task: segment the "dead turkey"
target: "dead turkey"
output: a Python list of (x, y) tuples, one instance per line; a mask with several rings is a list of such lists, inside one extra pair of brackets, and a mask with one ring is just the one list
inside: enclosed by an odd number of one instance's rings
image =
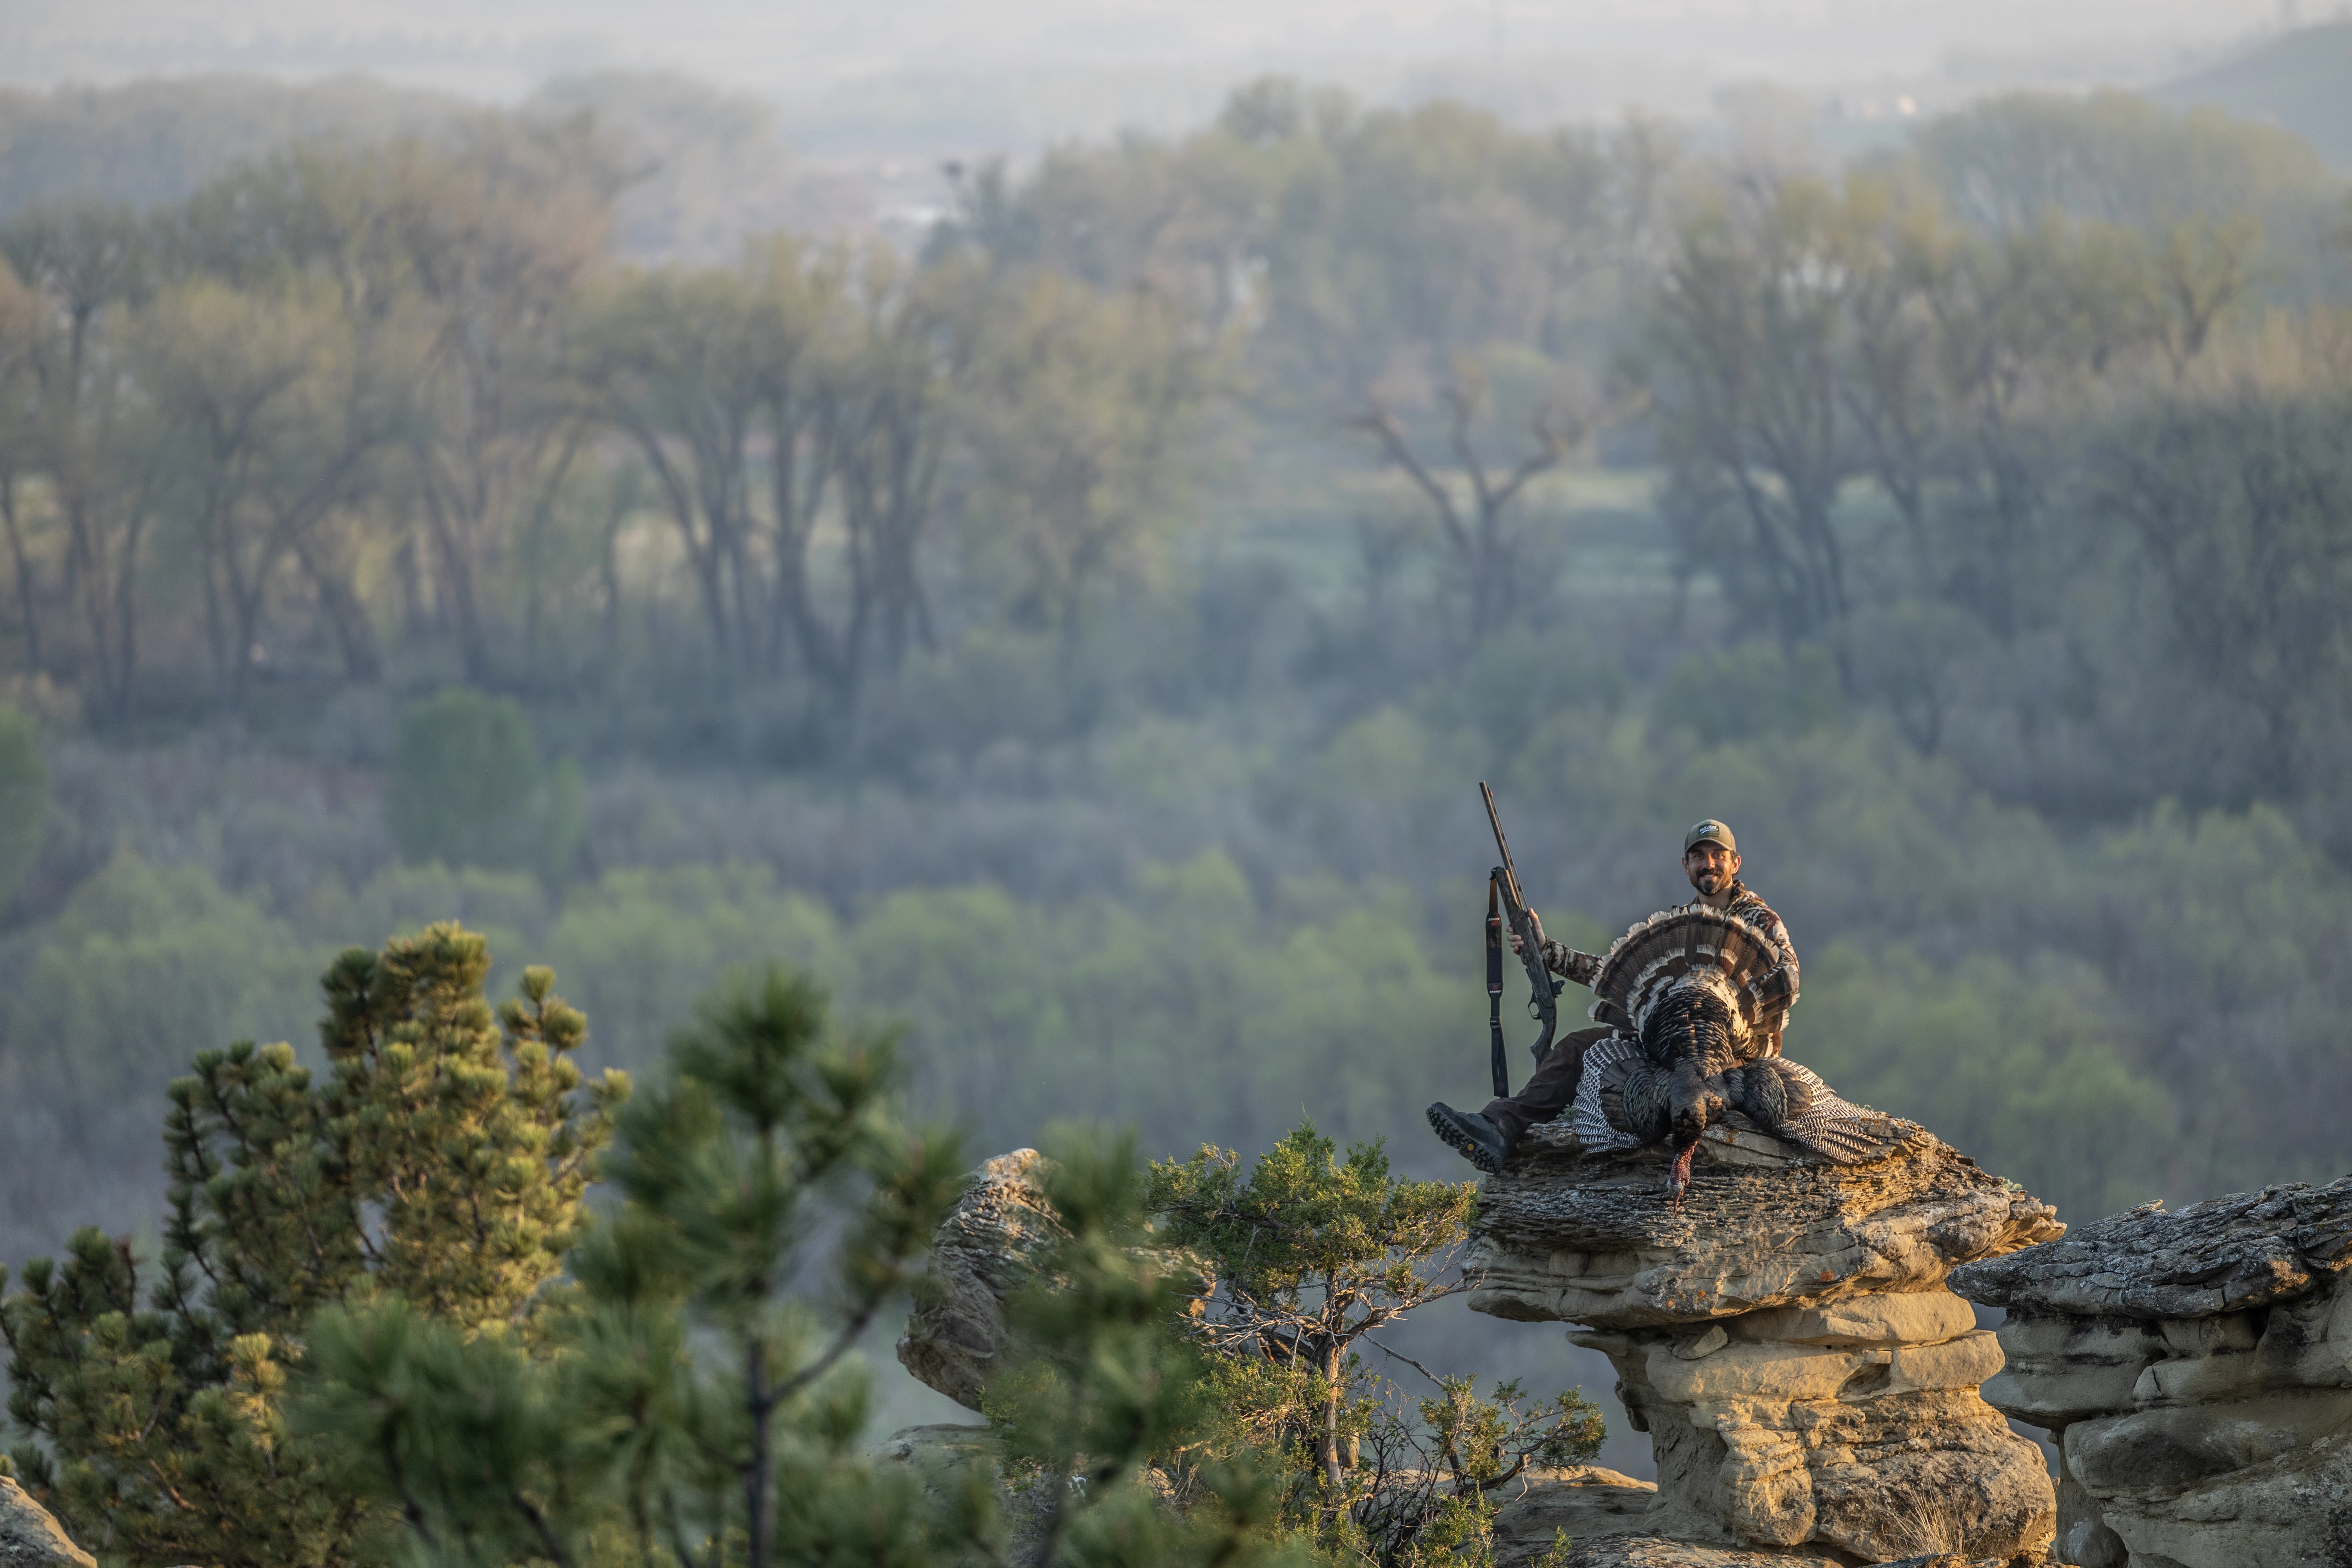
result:
[(1867, 1157), (1879, 1144), (1863, 1113), (1836, 1097), (1815, 1073), (1776, 1054), (1782, 1019), (1796, 998), (1794, 977), (1766, 934), (1732, 915), (1703, 908), (1664, 912), (1633, 927), (1607, 952), (1593, 984), (1592, 1018), (1620, 1030), (1589, 1049), (1571, 1115), (1580, 1143), (1590, 1150), (1667, 1145), (1675, 1152), (1667, 1188), (1677, 1203), (1688, 1184), (1693, 1154), (1704, 1131), (1735, 1112), (1756, 1126), (1839, 1162)]

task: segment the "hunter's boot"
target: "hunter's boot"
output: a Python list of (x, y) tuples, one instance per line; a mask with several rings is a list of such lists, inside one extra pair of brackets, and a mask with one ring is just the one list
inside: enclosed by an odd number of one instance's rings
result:
[(1515, 1144), (1503, 1129), (1483, 1113), (1461, 1111), (1441, 1101), (1429, 1106), (1426, 1117), (1436, 1134), (1481, 1170), (1491, 1174), (1498, 1171), (1509, 1156)]

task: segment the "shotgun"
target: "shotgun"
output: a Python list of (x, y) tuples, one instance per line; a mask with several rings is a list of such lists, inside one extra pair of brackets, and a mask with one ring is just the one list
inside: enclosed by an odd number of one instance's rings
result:
[[(1520, 955), (1531, 985), (1530, 1014), (1541, 1022), (1541, 1032), (1530, 1050), (1539, 1065), (1551, 1048), (1558, 1023), (1557, 996), (1564, 983), (1551, 975), (1543, 959), (1541, 935), (1518, 879), (1490, 787), (1482, 780), (1480, 787), (1502, 864), (1495, 868), (1490, 879), (1490, 902), (1498, 900), (1510, 930), (1520, 938)], [(1490, 919), (1490, 1010), (1496, 1014), (1491, 1044), (1498, 1085), (1507, 1079), (1500, 1067), (1499, 985), (1500, 932)]]

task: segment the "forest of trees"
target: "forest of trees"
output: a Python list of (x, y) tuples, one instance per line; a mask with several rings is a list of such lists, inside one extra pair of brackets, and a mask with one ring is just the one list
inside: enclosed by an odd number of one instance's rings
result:
[(9, 904), (0, 943), (0, 1253), (54, 1248), (79, 1223), (152, 1224), (162, 1089), (202, 1048), (315, 1036), (312, 978), (335, 951), (453, 917), (487, 932), (502, 974), (551, 962), (594, 1023), (585, 1060), (637, 1067), (722, 973), (782, 956), (824, 975), (850, 1014), (907, 1020), (912, 1095), (1003, 1149), (1060, 1115), (1134, 1122), (1148, 1152), (1267, 1148), (1307, 1112), (1341, 1138), (1388, 1136), (1402, 1168), (1453, 1174), (1417, 1112), (1484, 1079), (1476, 884), (1492, 855), (1472, 784), (1496, 784), (1528, 884), (1554, 933), (1588, 947), (1680, 892), (1673, 849), (1690, 819), (1726, 817), (1807, 961), (1787, 1048), (1848, 1095), (1916, 1118), (2075, 1216), (2340, 1170), (2351, 837), (2337, 781), (2352, 752), (2352, 208), (2343, 179), (2284, 132), (2113, 95), (1991, 100), (1847, 166), (1645, 122), (1532, 132), (1448, 102), (1390, 110), (1265, 80), (1200, 131), (954, 171), (956, 209), (915, 248), (823, 233), (763, 232), (726, 262), (647, 259), (614, 217), (645, 177), (575, 100), (286, 147), (144, 205), (43, 196), (0, 220), (0, 683), (22, 717), (0, 739)]

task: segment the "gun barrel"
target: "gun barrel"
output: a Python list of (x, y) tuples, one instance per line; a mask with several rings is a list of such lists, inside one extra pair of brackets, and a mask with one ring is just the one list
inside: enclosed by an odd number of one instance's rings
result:
[(1491, 788), (1484, 780), (1479, 785), (1490, 825), (1502, 862), (1500, 872), (1512, 901), (1524, 909), (1526, 900), (1499, 818), (1499, 815)]

